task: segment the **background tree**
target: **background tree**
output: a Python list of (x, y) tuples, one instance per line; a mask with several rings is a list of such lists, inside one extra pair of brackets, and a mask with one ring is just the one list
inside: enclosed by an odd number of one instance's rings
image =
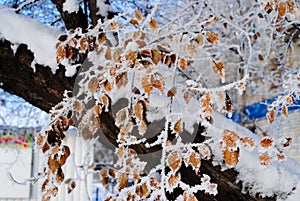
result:
[[(288, 188), (256, 188), (269, 178), (246, 177), (250, 172), (255, 175), (259, 169), (276, 166), (282, 167), (290, 175), (294, 175), (287, 171), (286, 163), (277, 165), (278, 161), (285, 161), (284, 150), (289, 143), (289, 139), (275, 139), (270, 133), (266, 136), (256, 136), (229, 123), (225, 127), (226, 120), (213, 112), (214, 110), (230, 116), (233, 111), (233, 101), (237, 109), (242, 108), (245, 103), (239, 103), (237, 94), (251, 94), (256, 93), (260, 96), (267, 95), (259, 90), (271, 88), (272, 96), (285, 92), (269, 109), (268, 118), (272, 123), (280, 106), (287, 115), (286, 106), (292, 104), (299, 95), (299, 63), (291, 64), (289, 59), (293, 59), (293, 49), (299, 30), (299, 5), (294, 1), (238, 1), (206, 2), (202, 1), (152, 2), (129, 2), (84, 1), (80, 6), (77, 1), (53, 1), (60, 16), (55, 22), (63, 30), (60, 20), (64, 22), (67, 31), (61, 36), (59, 31), (47, 28), (27, 18), (22, 17), (15, 13), (27, 8), (25, 4), (12, 11), (1, 7), (1, 27), (0, 32), (3, 39), (0, 43), (0, 77), (3, 89), (20, 96), (45, 111), (49, 111), (51, 107), (58, 103), (51, 111), (52, 116), (51, 127), (40, 134), (37, 144), (49, 158), (43, 173), (45, 177), (43, 194), (46, 201), (56, 194), (59, 186), (64, 180), (62, 168), (70, 153), (69, 148), (63, 144), (65, 132), (71, 124), (77, 126), (81, 137), (88, 139), (98, 135), (117, 148), (119, 160), (113, 172), (118, 176), (120, 194), (121, 198), (138, 199), (145, 198), (163, 200), (187, 199), (218, 200), (264, 200), (258, 196), (282, 199), (297, 193), (297, 179), (291, 179), (287, 184)], [(159, 163), (149, 168), (141, 160), (145, 154), (149, 160), (159, 158)], [(15, 32), (27, 25), (29, 29), (21, 36)], [(151, 126), (159, 130), (153, 135), (147, 135)], [(133, 186), (128, 187), (128, 178), (135, 181)], [(112, 8), (124, 10), (125, 13), (114, 12)], [(246, 158), (254, 155), (258, 156), (249, 162)], [(120, 98), (125, 101), (121, 108), (119, 102)], [(74, 89), (72, 94), (64, 91)], [(258, 167), (249, 167), (257, 162)], [(104, 170), (103, 179), (108, 178)], [(272, 174), (281, 175), (274, 170)], [(102, 131), (97, 134), (99, 127)]]

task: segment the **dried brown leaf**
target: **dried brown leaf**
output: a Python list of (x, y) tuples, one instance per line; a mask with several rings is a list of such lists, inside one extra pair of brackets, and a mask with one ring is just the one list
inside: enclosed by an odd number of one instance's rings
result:
[(88, 87), (89, 91), (93, 94), (97, 91), (98, 87), (98, 83), (99, 81), (97, 77), (96, 76), (92, 76), (94, 77), (90, 78), (88, 85)]
[(157, 72), (155, 72), (155, 73), (151, 75), (151, 85), (155, 88), (159, 90), (159, 91), (163, 93), (165, 84), (165, 79), (163, 75)]
[(142, 13), (139, 11), (137, 9), (134, 13), (135, 18), (139, 21), (142, 21), (143, 17)]
[(219, 37), (217, 33), (213, 32), (208, 32), (206, 33), (207, 39), (211, 44), (217, 44), (219, 41)]
[(237, 164), (239, 160), (238, 161), (239, 154), (239, 150), (235, 151), (233, 151), (229, 148), (227, 147), (222, 151), (223, 157), (223, 158), (226, 164), (229, 168), (233, 168), (236, 167)]
[(237, 146), (237, 142), (240, 138), (235, 132), (228, 130), (224, 130), (222, 135), (222, 139), (226, 146), (230, 148), (236, 148)]
[(150, 94), (151, 90), (152, 92), (153, 87), (151, 81), (151, 76), (149, 75), (145, 75), (142, 79), (142, 86), (145, 92), (149, 94)]
[(180, 119), (175, 123), (174, 127), (174, 131), (178, 134), (181, 134), (183, 131), (183, 123), (182, 119)]
[(119, 191), (125, 188), (126, 186), (127, 188), (128, 182), (128, 174), (126, 173), (121, 173), (118, 179), (118, 189)]
[(268, 153), (264, 153), (259, 156), (260, 164), (264, 166), (267, 166), (271, 164), (271, 159), (272, 159)]
[(218, 61), (218, 62), (213, 60), (213, 69), (218, 76), (223, 79), (225, 78), (225, 72), (224, 65), (222, 61)]
[(171, 188), (176, 188), (178, 185), (181, 179), (181, 174), (179, 172), (175, 172), (177, 173), (170, 175), (170, 177), (168, 179), (168, 184), (169, 184)]
[(281, 0), (281, 1), (278, 2), (278, 7), (277, 5), (278, 11), (278, 13), (280, 17), (284, 17), (286, 13), (287, 7), (287, 6), (286, 2)]
[(157, 49), (153, 49), (151, 50), (152, 58), (153, 63), (157, 65), (160, 61), (161, 59), (161, 54), (159, 50)]
[(174, 151), (173, 153), (169, 155), (168, 160), (168, 164), (172, 171), (176, 171), (181, 167), (182, 159), (179, 155), (177, 151)]
[(119, 87), (123, 86), (125, 87), (128, 82), (127, 74), (126, 70), (125, 72), (123, 72), (117, 75), (115, 79), (116, 79), (116, 84), (117, 88), (121, 88)]
[(187, 62), (185, 58), (180, 58), (179, 63), (180, 68), (183, 70), (187, 67)]
[(158, 28), (158, 24), (156, 20), (152, 19), (151, 20), (149, 23), (149, 27), (153, 30), (156, 30)]
[(267, 117), (270, 123), (272, 123), (274, 121), (275, 117), (275, 110), (271, 109), (273, 110), (269, 110), (267, 114)]

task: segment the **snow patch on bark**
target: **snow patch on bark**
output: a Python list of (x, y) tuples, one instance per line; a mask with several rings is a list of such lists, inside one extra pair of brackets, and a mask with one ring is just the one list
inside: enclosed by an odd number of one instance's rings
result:
[(13, 45), (20, 44), (26, 44), (30, 50), (34, 53), (34, 60), (31, 65), (34, 69), (34, 63), (49, 66), (54, 74), (58, 68), (56, 61), (56, 47), (55, 47), (60, 31), (54, 28), (48, 27), (37, 21), (25, 16), (20, 15), (15, 13), (13, 9), (10, 9), (0, 5), (0, 39), (2, 38), (10, 41)]
[(66, 0), (64, 4), (63, 5), (63, 11), (70, 13), (76, 12), (76, 14), (79, 10), (79, 6), (77, 0)]

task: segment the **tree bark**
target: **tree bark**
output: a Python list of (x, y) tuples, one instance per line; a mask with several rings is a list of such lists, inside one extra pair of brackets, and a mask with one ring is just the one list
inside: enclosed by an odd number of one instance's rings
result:
[(34, 57), (33, 53), (27, 49), (27, 46), (23, 44), (19, 45), (15, 54), (11, 48), (11, 43), (6, 40), (0, 40), (0, 86), (6, 91), (21, 97), (33, 105), (43, 110), (48, 112), (51, 108), (62, 100), (64, 91), (67, 90), (72, 90), (76, 75), (70, 78), (65, 77), (65, 68), (61, 65), (55, 74), (52, 73), (50, 67), (37, 64), (35, 66), (36, 70), (34, 73), (31, 63), (33, 61)]

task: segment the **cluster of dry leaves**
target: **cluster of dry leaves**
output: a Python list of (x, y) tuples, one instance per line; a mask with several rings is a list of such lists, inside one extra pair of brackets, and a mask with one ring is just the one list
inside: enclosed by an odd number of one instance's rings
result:
[[(50, 128), (39, 136), (38, 145), (48, 157), (48, 162), (43, 172), (46, 176), (43, 186), (44, 201), (48, 200), (57, 194), (58, 186), (63, 182), (68, 185), (68, 192), (72, 191), (76, 185), (75, 181), (70, 178), (65, 180), (62, 168), (70, 154), (70, 149), (63, 143), (65, 132), (69, 126), (74, 124), (72, 118), (81, 119), (78, 128), (79, 135), (86, 139), (91, 139), (103, 123), (101, 118), (105, 112), (113, 116), (114, 124), (119, 132), (116, 137), (118, 162), (114, 168), (101, 171), (102, 184), (107, 185), (110, 179), (117, 179), (118, 183), (119, 196), (123, 196), (130, 200), (151, 199), (160, 201), (165, 191), (171, 192), (178, 187), (182, 188), (185, 192), (180, 196), (185, 200), (197, 200), (194, 193), (200, 190), (213, 195), (217, 194), (217, 184), (211, 183), (210, 176), (200, 173), (201, 161), (211, 159), (213, 154), (207, 144), (203, 143), (187, 145), (181, 142), (181, 135), (185, 129), (185, 123), (179, 114), (173, 119), (172, 114), (172, 104), (175, 98), (182, 99), (184, 104), (189, 105), (192, 101), (196, 102), (200, 108), (197, 123), (204, 122), (206, 126), (213, 124), (212, 114), (215, 110), (230, 116), (233, 112), (233, 104), (227, 92), (230, 88), (235, 88), (242, 93), (246, 86), (245, 80), (236, 83), (227, 87), (211, 91), (189, 77), (189, 73), (193, 72), (197, 69), (195, 59), (204, 46), (213, 47), (220, 43), (219, 33), (204, 29), (195, 33), (169, 33), (159, 37), (155, 37), (159, 30), (159, 25), (157, 21), (151, 18), (144, 19), (140, 11), (135, 11), (127, 24), (121, 26), (116, 19), (90, 29), (85, 32), (81, 30), (70, 30), (68, 34), (60, 36), (57, 46), (57, 63), (75, 65), (84, 54), (88, 55), (94, 65), (81, 73), (80, 88), (78, 94), (81, 98), (74, 101), (74, 97), (69, 97), (52, 111), (53, 116)], [(148, 148), (161, 144), (163, 153), (162, 166), (153, 171), (162, 172), (159, 178), (151, 175), (143, 176), (143, 172), (146, 164), (140, 160), (136, 151), (130, 145), (139, 145), (147, 140), (144, 137), (150, 123), (148, 114), (151, 109), (151, 98), (153, 94), (163, 97), (166, 102), (165, 114), (168, 122), (162, 132), (157, 134), (157, 140), (151, 144), (144, 145)], [(283, 148), (288, 146), (291, 140), (287, 138), (280, 142), (276, 142), (273, 138), (266, 136), (262, 139), (260, 144), (255, 144), (254, 140), (248, 137), (241, 137), (233, 131), (224, 130), (220, 142), (224, 161), (229, 168), (234, 168), (238, 164), (240, 147), (249, 149), (258, 148), (261, 152), (259, 158), (261, 165), (268, 166), (273, 159), (284, 160)], [(180, 168), (185, 165), (192, 167), (199, 179), (199, 185), (195, 186), (194, 192), (189, 191), (181, 180)], [(211, 68), (220, 81), (225, 83), (225, 64), (220, 60), (210, 59)], [(111, 109), (119, 95), (123, 90), (128, 93), (124, 95), (128, 100), (128, 104), (112, 114)], [(287, 11), (291, 12), (294, 7), (291, 1), (278, 1), (276, 5), (280, 16), (284, 17)], [(294, 100), (292, 95), (283, 98), (286, 104), (281, 105), (283, 114), (287, 115), (287, 104), (292, 104)], [(118, 44), (113, 45), (107, 34), (112, 32), (116, 32), (118, 36)], [(220, 21), (217, 17), (210, 17), (205, 24), (206, 28)], [(267, 116), (271, 123), (275, 117), (275, 110), (271, 109)], [(275, 6), (272, 2), (262, 5), (266, 12)], [(122, 33), (123, 26), (132, 26), (130, 31)], [(170, 133), (175, 136), (176, 142), (168, 140)], [(253, 34), (253, 41), (260, 37), (260, 32)], [(118, 198), (110, 197), (106, 200), (115, 200)], [(222, 22), (224, 27), (228, 26), (226, 22)], [(134, 184), (129, 186), (131, 179)], [(258, 60), (263, 60), (262, 55)]]

